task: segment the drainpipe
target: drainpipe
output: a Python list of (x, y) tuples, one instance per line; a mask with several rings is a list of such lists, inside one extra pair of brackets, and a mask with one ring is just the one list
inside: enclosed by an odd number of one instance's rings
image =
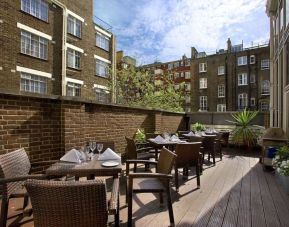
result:
[(63, 9), (63, 20), (62, 45), (62, 83), (61, 95), (64, 96), (66, 95), (66, 58), (66, 43), (67, 25), (67, 7), (62, 3), (56, 0), (51, 0), (51, 2)]

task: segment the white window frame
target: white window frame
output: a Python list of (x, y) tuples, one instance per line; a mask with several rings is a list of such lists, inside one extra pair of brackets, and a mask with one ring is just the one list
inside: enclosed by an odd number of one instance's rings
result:
[(261, 84), (261, 93), (262, 95), (266, 95), (270, 94), (270, 81), (268, 80), (263, 80)]
[(190, 79), (191, 77), (191, 72), (189, 71), (187, 72), (185, 72), (185, 79)]
[(201, 78), (200, 77), (199, 82), (200, 89), (206, 89), (207, 87), (207, 78)]
[(190, 103), (191, 102), (191, 98), (190, 95), (186, 95), (188, 96), (185, 96), (185, 101), (186, 103)]
[(207, 63), (199, 63), (199, 70), (200, 74), (202, 72), (207, 72)]
[(218, 66), (218, 75), (224, 75), (225, 73), (225, 68), (222, 64), (222, 66)]
[(268, 59), (262, 59), (261, 62), (261, 70), (266, 70), (270, 68), (270, 60)]
[(239, 74), (238, 75), (238, 86), (243, 86), (248, 85), (247, 77), (247, 73), (241, 73)]
[(175, 80), (176, 79), (179, 78), (179, 72), (175, 72), (174, 75)]
[(76, 69), (80, 69), (81, 65), (81, 52), (78, 51), (71, 48), (67, 48), (67, 67), (73, 68)]
[(247, 56), (241, 56), (237, 58), (237, 65), (240, 66), (247, 65)]
[(242, 94), (238, 94), (238, 109), (241, 110), (247, 108), (248, 104), (248, 94), (246, 93), (240, 93)]
[[(27, 92), (43, 94), (47, 94), (47, 87), (48, 81), (47, 77), (42, 76), (34, 74), (32, 74), (24, 72), (20, 72), (20, 91)], [(43, 86), (45, 87), (42, 87)]]
[(173, 67), (173, 63), (169, 63), (168, 66), (168, 70), (171, 70)]
[(200, 96), (200, 111), (207, 111), (208, 109), (208, 97), (206, 96)]
[(218, 98), (222, 98), (225, 97), (225, 85), (224, 84), (220, 84), (219, 86), (218, 84)]
[(110, 67), (109, 63), (106, 62), (99, 59), (96, 59), (96, 67), (95, 69), (96, 75), (101, 77), (108, 78), (109, 72), (109, 67)]
[(217, 112), (226, 112), (226, 104), (217, 104)]
[(21, 0), (21, 10), (41, 20), (48, 22), (48, 4), (46, 0)]
[(250, 76), (250, 83), (253, 83), (251, 84), (256, 83), (256, 74), (255, 73), (251, 73)]
[(180, 72), (180, 76), (181, 78), (184, 77), (184, 72)]
[(79, 38), (81, 38), (82, 28), (82, 22), (78, 19), (72, 15), (70, 14), (68, 14), (67, 19), (67, 33), (68, 33)]
[(185, 87), (185, 91), (190, 91), (191, 89), (191, 84), (189, 83), (185, 83), (184, 86)]
[(81, 95), (81, 84), (68, 81), (67, 82), (67, 89), (66, 94), (67, 96), (71, 96), (80, 97)]
[(99, 32), (96, 32), (96, 46), (105, 50), (108, 51), (110, 50), (110, 38)]
[(250, 64), (255, 64), (256, 63), (256, 59), (255, 55), (250, 55)]

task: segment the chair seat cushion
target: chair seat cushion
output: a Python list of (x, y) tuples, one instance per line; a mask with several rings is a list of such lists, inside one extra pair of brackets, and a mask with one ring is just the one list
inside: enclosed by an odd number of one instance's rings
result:
[(163, 184), (159, 179), (153, 178), (134, 178), (133, 183), (133, 191), (147, 192), (151, 192), (155, 191), (157, 192), (166, 190)]
[(138, 153), (137, 155), (137, 159), (146, 159), (144, 160), (148, 159), (153, 158), (156, 156), (152, 153)]

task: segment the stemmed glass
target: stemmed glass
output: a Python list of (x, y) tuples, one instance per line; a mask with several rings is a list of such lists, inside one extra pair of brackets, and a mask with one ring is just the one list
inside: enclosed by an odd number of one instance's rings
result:
[(94, 152), (96, 148), (96, 142), (94, 141), (90, 141), (89, 143), (89, 147), (92, 153), (94, 153)]
[(101, 152), (103, 148), (103, 144), (99, 143), (98, 145), (97, 143), (98, 157), (99, 159), (100, 157), (100, 152)]

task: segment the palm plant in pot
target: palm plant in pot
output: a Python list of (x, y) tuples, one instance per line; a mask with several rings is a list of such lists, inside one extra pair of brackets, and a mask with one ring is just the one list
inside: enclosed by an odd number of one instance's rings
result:
[(232, 139), (234, 143), (243, 145), (249, 148), (251, 148), (256, 145), (258, 135), (256, 134), (255, 127), (254, 125), (251, 125), (252, 120), (257, 116), (258, 112), (259, 111), (249, 111), (245, 109), (241, 112), (239, 112), (235, 114), (232, 114), (232, 116), (235, 121), (232, 122), (236, 124), (236, 128), (233, 130), (232, 135)]

